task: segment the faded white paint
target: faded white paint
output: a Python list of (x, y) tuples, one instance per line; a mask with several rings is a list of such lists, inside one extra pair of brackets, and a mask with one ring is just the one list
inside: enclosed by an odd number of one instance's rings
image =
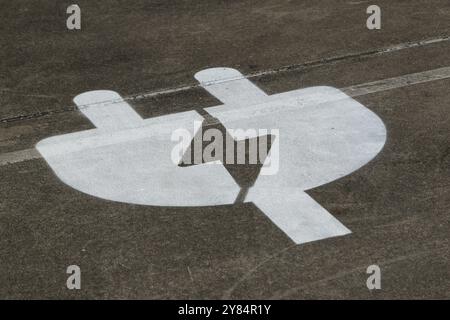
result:
[(76, 4), (71, 4), (73, 5), (68, 6), (66, 12), (71, 15), (67, 18), (66, 22), (66, 26), (68, 30), (80, 30), (81, 28), (81, 11), (80, 7)]
[[(245, 201), (252, 202), (297, 244), (346, 234), (351, 232), (309, 196), (304, 191), (335, 180), (356, 170), (372, 159), (383, 147), (386, 137), (386, 130), (381, 120), (373, 113), (338, 89), (327, 87), (317, 87), (298, 90), (268, 96), (236, 70), (225, 68), (214, 68), (199, 72), (195, 76), (202, 86), (221, 101), (223, 105), (205, 109), (217, 118), (228, 128), (250, 128), (279, 129), (280, 135), (276, 137), (274, 142), (280, 153), (279, 172), (275, 175), (259, 176), (254, 186), (250, 190)], [(90, 130), (48, 138), (40, 142), (36, 146), (60, 179), (77, 190), (102, 198), (121, 202), (162, 206), (202, 206), (232, 204), (239, 193), (239, 187), (222, 165), (202, 165), (179, 167), (171, 161), (172, 148), (171, 135), (177, 128), (186, 128), (193, 137), (197, 129), (191, 129), (193, 122), (203, 120), (200, 115), (192, 111), (143, 120), (135, 111), (113, 91), (92, 91), (77, 96), (74, 101), (97, 128)], [(117, 101), (106, 105), (101, 101)], [(270, 152), (265, 162), (271, 162)]]

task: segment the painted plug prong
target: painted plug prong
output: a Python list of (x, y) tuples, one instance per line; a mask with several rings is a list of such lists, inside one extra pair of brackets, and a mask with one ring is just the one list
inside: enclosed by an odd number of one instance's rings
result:
[(112, 130), (117, 130), (125, 128), (130, 128), (138, 126), (143, 120), (129, 104), (115, 91), (103, 90), (97, 90), (93, 91), (89, 91), (76, 96), (73, 100), (78, 107), (79, 110), (99, 129)]

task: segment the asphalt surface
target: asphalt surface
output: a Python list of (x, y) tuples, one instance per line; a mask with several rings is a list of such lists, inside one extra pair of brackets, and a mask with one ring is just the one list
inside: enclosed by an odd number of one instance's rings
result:
[[(37, 142), (47, 137), (94, 128), (74, 106), (72, 98), (85, 91), (100, 89), (115, 90), (126, 98), (143, 118), (218, 105), (218, 101), (201, 88), (195, 86), (194, 73), (209, 67), (225, 66), (239, 69), (269, 94), (319, 85), (341, 88), (450, 66), (450, 3), (446, 0), (376, 1), (382, 9), (382, 30), (369, 31), (366, 27), (368, 1), (132, 1), (78, 1), (82, 15), (82, 31), (67, 31), (65, 25), (67, 1), (1, 1), (0, 26), (0, 158), (10, 156), (15, 160), (0, 165), (0, 298), (89, 298), (175, 299), (179, 298), (324, 299), (450, 298), (450, 146), (449, 79), (406, 85), (354, 97), (384, 120), (387, 130), (387, 142), (382, 152), (366, 166), (344, 178), (307, 192), (353, 232), (349, 235), (296, 245), (251, 203), (224, 206), (185, 208), (138, 206), (103, 200), (79, 192), (60, 182), (42, 158), (19, 155), (23, 149), (29, 156)], [(366, 267), (378, 263), (382, 273), (382, 290), (369, 291), (366, 286)], [(68, 290), (66, 268), (74, 263), (82, 269), (82, 290)]]

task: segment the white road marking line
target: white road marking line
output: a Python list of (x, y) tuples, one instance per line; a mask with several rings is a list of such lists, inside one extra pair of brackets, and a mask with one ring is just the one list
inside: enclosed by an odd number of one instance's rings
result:
[[(450, 67), (445, 67), (412, 74), (375, 81), (342, 88), (341, 90), (350, 96), (354, 97), (390, 90), (409, 86), (424, 83), (446, 79), (450, 78)], [(7, 165), (42, 157), (32, 148), (28, 149), (0, 154), (0, 166)]]

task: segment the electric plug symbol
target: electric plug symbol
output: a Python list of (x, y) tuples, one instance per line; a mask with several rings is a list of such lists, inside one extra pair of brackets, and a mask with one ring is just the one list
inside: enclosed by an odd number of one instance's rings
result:
[[(36, 147), (55, 173), (64, 183), (82, 192), (104, 199), (121, 202), (157, 206), (206, 206), (232, 204), (240, 197), (244, 202), (252, 202), (276, 225), (297, 244), (347, 234), (351, 232), (305, 192), (354, 172), (375, 157), (381, 150), (386, 140), (386, 129), (381, 119), (368, 109), (338, 89), (327, 87), (315, 87), (268, 95), (247, 79), (239, 71), (229, 68), (214, 68), (201, 71), (194, 76), (206, 90), (221, 101), (222, 105), (206, 108), (206, 112), (218, 119), (228, 132), (237, 140), (230, 128), (251, 128), (278, 129), (281, 135), (273, 137), (270, 152), (264, 162), (270, 163), (272, 150), (279, 150), (279, 169), (276, 175), (258, 175), (244, 196), (239, 185), (223, 165), (198, 164), (191, 166), (179, 166), (171, 160), (171, 133), (178, 128), (186, 128), (194, 137), (199, 129), (192, 128), (192, 123), (202, 121), (203, 117), (195, 111), (184, 112), (147, 119), (143, 119), (114, 91), (92, 91), (81, 94), (74, 99), (80, 110), (97, 128), (48, 138), (39, 142)], [(183, 162), (181, 154), (178, 162)]]

